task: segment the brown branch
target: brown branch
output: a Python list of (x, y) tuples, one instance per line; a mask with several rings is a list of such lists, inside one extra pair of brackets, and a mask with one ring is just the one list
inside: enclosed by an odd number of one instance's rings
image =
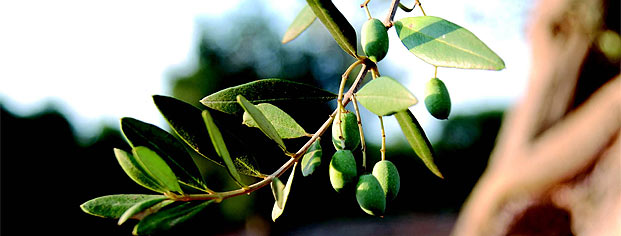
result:
[(399, 6), (400, 0), (393, 0), (390, 7), (391, 10), (390, 11), (383, 22), (387, 30), (393, 26), (394, 15), (395, 16), (397, 9)]

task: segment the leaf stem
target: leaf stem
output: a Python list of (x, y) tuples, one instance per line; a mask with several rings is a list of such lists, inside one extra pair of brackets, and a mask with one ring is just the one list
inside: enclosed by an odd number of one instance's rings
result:
[(387, 29), (391, 28), (393, 25), (393, 20), (396, 13), (397, 9), (399, 6), (400, 0), (393, 0), (391, 4), (390, 10), (388, 14), (383, 23)]
[(362, 164), (363, 169), (366, 170), (366, 165), (367, 161), (366, 154), (366, 143), (365, 141), (363, 129), (361, 123), (361, 118), (360, 113), (355, 94), (352, 96), (352, 100), (355, 111), (359, 130), (361, 145), (361, 150), (363, 159)]
[(422, 7), (422, 6), (419, 0), (416, 0), (416, 4), (418, 5), (421, 10), (421, 11), (425, 17), (426, 16), (427, 16), (423, 8)]
[[(270, 184), (274, 177), (279, 177), (288, 169), (294, 165), (304, 154), (317, 139), (327, 131), (338, 111), (338, 107), (324, 123), (302, 147), (296, 152), (294, 156), (285, 163), (277, 170), (262, 180), (247, 187), (225, 192), (219, 192), (207, 194), (197, 194), (177, 195), (171, 192), (165, 195), (176, 201), (188, 201), (209, 200), (213, 199), (220, 201), (223, 199), (229, 198), (245, 194), (249, 194), (257, 190)], [(363, 61), (361, 69), (357, 77), (347, 92), (343, 97), (341, 106), (345, 106), (350, 102), (354, 92), (357, 90), (362, 80), (367, 75), (367, 67), (366, 60)]]
[(386, 138), (385, 131), (384, 127), (383, 120), (382, 116), (378, 116), (380, 122), (381, 130), (382, 140), (381, 145), (382, 145), (380, 150), (381, 154), (381, 159), (382, 161), (385, 160), (386, 146)]

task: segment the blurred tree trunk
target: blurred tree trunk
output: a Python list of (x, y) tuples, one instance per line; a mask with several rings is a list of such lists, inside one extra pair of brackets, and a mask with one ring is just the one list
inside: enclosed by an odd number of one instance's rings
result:
[(523, 99), (506, 117), (487, 169), (479, 181), (463, 208), (453, 232), (454, 235), (621, 235), (621, 79), (619, 75), (619, 48), (606, 46), (611, 34), (613, 45), (619, 42), (619, 0), (541, 0), (533, 13), (529, 32), (533, 53), (533, 60), (528, 91)]

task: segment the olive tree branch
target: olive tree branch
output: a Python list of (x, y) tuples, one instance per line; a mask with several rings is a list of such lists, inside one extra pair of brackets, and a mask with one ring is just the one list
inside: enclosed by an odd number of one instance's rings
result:
[(391, 4), (390, 11), (383, 22), (387, 30), (393, 26), (393, 20), (396, 13), (397, 9), (399, 6), (400, 0), (393, 0)]
[[(249, 194), (257, 190), (270, 184), (274, 178), (280, 176), (297, 162), (306, 152), (315, 141), (328, 130), (339, 109), (339, 105), (324, 123), (300, 149), (285, 163), (277, 170), (262, 180), (247, 187), (225, 192), (220, 192), (204, 194), (195, 194), (179, 195), (172, 193), (168, 193), (165, 195), (176, 201), (185, 201), (208, 200), (215, 199), (219, 201), (223, 199), (229, 198), (245, 194)], [(368, 64), (374, 66), (371, 61), (365, 59), (362, 63), (361, 69), (357, 77), (347, 92), (343, 97), (342, 102), (342, 106), (346, 105), (350, 102), (354, 92), (357, 90), (363, 79), (366, 76)]]

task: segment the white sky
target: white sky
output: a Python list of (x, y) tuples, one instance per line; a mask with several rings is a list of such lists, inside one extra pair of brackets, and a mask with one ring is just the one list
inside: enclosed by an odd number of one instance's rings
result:
[[(118, 118), (129, 116), (151, 123), (162, 125), (162, 119), (151, 100), (151, 94), (167, 94), (166, 73), (173, 68), (193, 63), (195, 44), (198, 31), (195, 27), (198, 18), (216, 18), (232, 11), (239, 12), (253, 9), (238, 7), (240, 1), (146, 1), (24, 0), (0, 2), (0, 103), (19, 115), (27, 115), (39, 111), (46, 105), (52, 104), (69, 116), (70, 120), (83, 137), (95, 134), (103, 122), (117, 126)], [(513, 103), (524, 92), (530, 60), (530, 49), (526, 44), (524, 32), (527, 14), (532, 1), (498, 0), (428, 0), (421, 1), (427, 14), (445, 18), (472, 31), (505, 60), (507, 69), (498, 72), (449, 69), (439, 68), (438, 75), (449, 88), (454, 107), (452, 114), (477, 112), (487, 106), (500, 107)], [(378, 65), (390, 63), (407, 71), (416, 71), (400, 81), (410, 81), (408, 87), (419, 99), (423, 99), (425, 81), (433, 76), (433, 67), (421, 61), (402, 47), (393, 28), (389, 32), (391, 49), (386, 59)], [(306, 2), (300, 1), (261, 0), (275, 19), (274, 27), (282, 33)], [(335, 1), (348, 18), (365, 18), (364, 11), (356, 7), (361, 1)], [(434, 129), (439, 122), (429, 117), (422, 103), (411, 108), (424, 126)], [(371, 1), (371, 12), (382, 19), (390, 1)], [(396, 18), (421, 15), (419, 11), (412, 13), (399, 12)], [(403, 0), (409, 7), (414, 1)]]

